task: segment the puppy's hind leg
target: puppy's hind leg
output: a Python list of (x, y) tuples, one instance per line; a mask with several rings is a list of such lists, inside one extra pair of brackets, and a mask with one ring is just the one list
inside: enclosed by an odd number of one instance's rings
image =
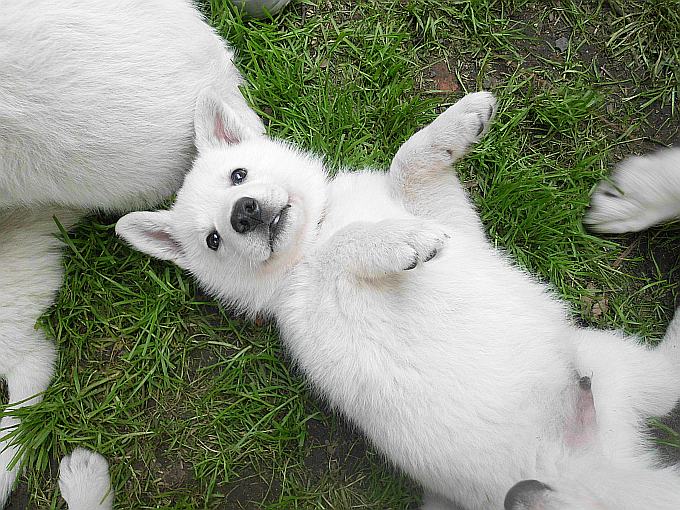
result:
[(583, 221), (585, 225), (597, 232), (618, 233), (643, 230), (649, 227), (680, 216), (680, 148), (673, 148), (660, 151), (649, 155), (629, 157), (617, 165), (609, 180), (605, 180), (598, 185), (591, 198), (590, 208)]
[(639, 344), (631, 337), (626, 338), (611, 332), (588, 330), (581, 330), (575, 338), (577, 347), (577, 369), (580, 374), (590, 378), (598, 431), (605, 453), (612, 459), (620, 458), (626, 460), (639, 458), (645, 451), (640, 440), (643, 433), (645, 420), (652, 416), (662, 416), (671, 411), (680, 397), (680, 371), (671, 362), (665, 352)]
[(429, 125), (416, 133), (404, 143), (395, 156), (390, 167), (390, 175), (396, 192), (410, 212), (416, 215), (433, 219), (443, 224), (475, 233), (483, 236), (483, 231), (477, 215), (457, 177), (451, 169), (452, 164), (466, 154), (470, 149), (487, 131), (496, 109), (495, 97), (487, 91), (469, 94), (450, 107)]
[(672, 469), (653, 469), (643, 466), (631, 464), (614, 465), (605, 458), (586, 455), (575, 459), (557, 478), (546, 480), (525, 480), (512, 487), (505, 498), (505, 510), (675, 510), (680, 508), (680, 476)]

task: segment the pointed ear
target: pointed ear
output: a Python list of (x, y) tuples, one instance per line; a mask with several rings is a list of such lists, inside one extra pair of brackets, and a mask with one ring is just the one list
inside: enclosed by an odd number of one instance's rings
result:
[(163, 210), (154, 212), (132, 212), (119, 219), (116, 225), (116, 233), (136, 249), (142, 252), (159, 259), (172, 261), (180, 265), (184, 254), (180, 244), (173, 238), (172, 219), (172, 211)]
[(211, 91), (204, 91), (197, 99), (194, 119), (195, 143), (199, 152), (209, 148), (214, 148), (219, 146), (236, 144), (258, 135), (235, 111)]

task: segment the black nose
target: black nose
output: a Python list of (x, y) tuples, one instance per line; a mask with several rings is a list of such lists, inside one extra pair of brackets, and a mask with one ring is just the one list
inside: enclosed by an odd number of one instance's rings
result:
[(255, 199), (248, 197), (242, 197), (234, 204), (231, 215), (231, 224), (234, 230), (241, 234), (254, 230), (258, 225), (262, 223), (261, 214), (261, 210), (259, 204)]

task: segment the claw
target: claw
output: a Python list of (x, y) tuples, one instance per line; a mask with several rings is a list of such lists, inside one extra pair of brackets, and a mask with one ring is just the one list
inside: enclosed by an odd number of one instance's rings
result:
[(415, 257), (412, 264), (405, 268), (403, 269), (406, 270), (411, 270), (417, 267), (418, 261), (417, 257)]
[(433, 249), (423, 261), (424, 263), (429, 261), (433, 259), (438, 253), (438, 251), (437, 249)]

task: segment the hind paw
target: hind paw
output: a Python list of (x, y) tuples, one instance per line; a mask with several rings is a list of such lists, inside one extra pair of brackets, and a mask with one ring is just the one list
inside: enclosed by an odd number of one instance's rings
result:
[(680, 151), (663, 151), (659, 153), (641, 157), (632, 157), (625, 160), (617, 167), (608, 181), (603, 181), (598, 185), (591, 198), (590, 208), (583, 221), (586, 226), (597, 232), (618, 233), (640, 231), (680, 215)]

